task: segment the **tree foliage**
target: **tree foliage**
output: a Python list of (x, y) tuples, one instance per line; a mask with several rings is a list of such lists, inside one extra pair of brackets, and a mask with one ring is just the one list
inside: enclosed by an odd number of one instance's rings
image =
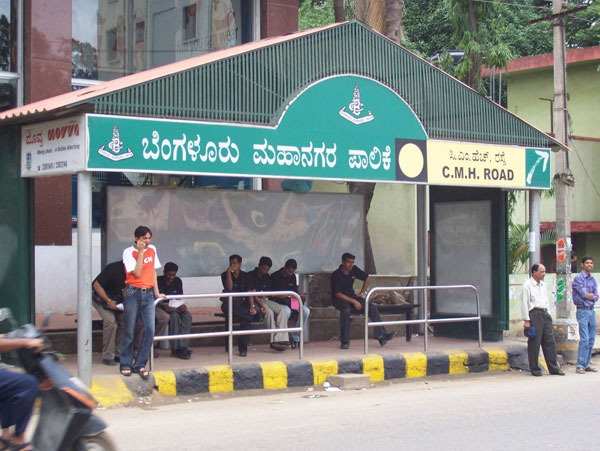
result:
[[(600, 45), (600, 3), (596, 0), (568, 0), (565, 10), (572, 9), (581, 6), (587, 6), (586, 10), (569, 15), (565, 19), (566, 31), (565, 39), (567, 48), (577, 48)], [(552, 14), (552, 0), (533, 0), (533, 4), (544, 11), (544, 15), (548, 15)]]
[[(335, 22), (334, 9), (334, 0), (299, 0), (298, 21), (298, 29), (301, 30), (324, 26)], [(354, 18), (354, 9), (356, 0), (345, 0), (344, 5), (346, 21)]]
[[(512, 274), (517, 273), (523, 266), (527, 264), (529, 257), (529, 224), (513, 224), (509, 229), (508, 245), (509, 261), (509, 273)], [(553, 228), (540, 234), (540, 248), (550, 245), (554, 245), (556, 242), (556, 232)]]
[[(552, 52), (552, 30), (551, 21), (547, 21), (530, 24), (526, 22), (552, 14), (552, 0), (521, 0), (501, 1), (487, 0), (473, 3), (492, 5), (494, 13), (482, 20), (482, 25), (487, 29), (493, 29), (499, 41), (505, 44), (514, 58)], [(451, 9), (455, 4), (464, 3), (466, 0), (408, 0), (404, 15), (405, 39), (403, 45), (427, 59), (437, 54), (441, 54), (451, 49), (461, 49), (459, 36), (455, 35), (455, 27), (450, 19)], [(568, 48), (576, 48), (600, 45), (600, 2), (591, 0), (570, 0), (567, 9), (587, 4), (587, 10), (566, 17), (566, 39)]]

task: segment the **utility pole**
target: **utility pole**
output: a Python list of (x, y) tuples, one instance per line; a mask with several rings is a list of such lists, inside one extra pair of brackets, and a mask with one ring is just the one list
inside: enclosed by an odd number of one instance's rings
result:
[[(573, 311), (571, 291), (571, 266), (570, 262), (571, 248), (570, 210), (569, 203), (569, 187), (574, 186), (574, 177), (569, 168), (568, 152), (564, 150), (559, 150), (556, 157), (554, 182), (555, 186), (556, 227), (557, 238), (556, 249), (556, 320), (554, 324), (557, 349), (567, 363), (576, 360), (577, 355), (578, 327), (573, 315)], [(568, 146), (568, 123), (566, 77), (565, 20), (566, 16), (587, 9), (587, 5), (566, 9), (567, 1), (553, 0), (553, 13), (548, 16), (529, 21), (528, 24), (544, 21), (552, 21), (553, 27), (554, 93), (553, 110), (555, 139)]]
[[(571, 245), (570, 213), (569, 200), (569, 186), (573, 186), (573, 177), (570, 170), (567, 151), (561, 149), (557, 154), (555, 167), (556, 173), (554, 177), (555, 187), (557, 249), (556, 274), (556, 316), (557, 348), (567, 362), (576, 358), (576, 350), (577, 324), (572, 316), (571, 281), (571, 267), (570, 263)], [(554, 72), (554, 127), (556, 140), (568, 146), (568, 123), (566, 77), (565, 22), (566, 15), (564, 9), (566, 5), (562, 0), (553, 0), (553, 38)]]

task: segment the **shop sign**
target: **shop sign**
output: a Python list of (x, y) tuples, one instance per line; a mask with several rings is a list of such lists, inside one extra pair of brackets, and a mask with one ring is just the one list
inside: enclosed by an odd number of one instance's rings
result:
[(54, 121), (45, 122), (33, 125), (23, 126), (21, 130), (21, 176), (26, 177), (75, 173), (85, 169), (85, 124), (83, 115)]

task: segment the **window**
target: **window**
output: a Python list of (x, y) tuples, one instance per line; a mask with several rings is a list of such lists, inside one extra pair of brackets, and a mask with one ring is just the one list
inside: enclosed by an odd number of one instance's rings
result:
[(106, 46), (108, 54), (108, 62), (114, 62), (119, 61), (118, 45), (117, 34), (117, 29), (113, 28), (106, 32), (106, 41), (107, 45)]
[(0, 0), (0, 71), (13, 72), (17, 72), (16, 64), (17, 38), (16, 15), (16, 2), (8, 0)]
[(13, 108), (17, 105), (17, 79), (6, 80), (0, 79), (0, 111), (4, 111)]
[(145, 23), (144, 21), (140, 21), (135, 24), (135, 44), (143, 44), (145, 40)]
[(18, 53), (19, 49), (18, 40), (18, 6), (19, 2), (16, 0), (0, 0), (0, 111), (6, 110), (15, 107), (20, 104), (19, 97), (19, 92), (20, 78), (18, 74), (20, 57)]
[(189, 40), (197, 38), (196, 29), (196, 4), (192, 4), (183, 8), (183, 26), (184, 40)]

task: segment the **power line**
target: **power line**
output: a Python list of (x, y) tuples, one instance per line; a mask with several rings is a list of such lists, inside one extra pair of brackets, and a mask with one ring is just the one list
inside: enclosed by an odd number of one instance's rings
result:
[(529, 4), (520, 4), (503, 2), (491, 0), (474, 0), (475, 2), (484, 3), (490, 3), (509, 6), (526, 7), (527, 7), (544, 10), (548, 11), (548, 10), (552, 9), (546, 6), (537, 6)]

